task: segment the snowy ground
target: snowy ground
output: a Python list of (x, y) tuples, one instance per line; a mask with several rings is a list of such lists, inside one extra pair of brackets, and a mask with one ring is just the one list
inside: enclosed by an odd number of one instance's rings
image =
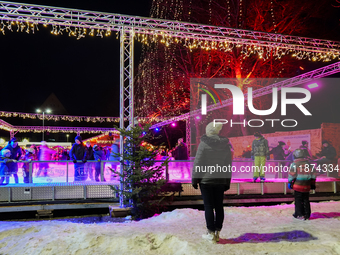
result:
[(292, 216), (294, 205), (286, 205), (259, 207), (225, 207), (225, 220), (220, 243), (212, 244), (202, 239), (200, 235), (205, 232), (204, 212), (192, 209), (178, 209), (171, 212), (167, 212), (155, 217), (138, 222), (116, 223), (84, 224), (58, 221), (18, 222), (0, 222), (0, 254), (56, 254), (60, 255), (67, 254), (166, 254), (302, 254), (340, 254), (340, 202), (312, 203), (312, 216), (310, 221), (295, 220)]

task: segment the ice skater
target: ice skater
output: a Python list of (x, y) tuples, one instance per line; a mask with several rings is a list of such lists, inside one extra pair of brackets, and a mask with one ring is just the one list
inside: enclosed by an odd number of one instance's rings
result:
[[(187, 145), (183, 142), (183, 138), (179, 138), (178, 140), (178, 144), (175, 148), (173, 152), (173, 157), (174, 155), (175, 160), (189, 160), (188, 150)], [(180, 167), (181, 173), (182, 174), (181, 178), (184, 179), (185, 177), (184, 169), (185, 167), (187, 174), (188, 172), (188, 177), (190, 177), (190, 168), (188, 168), (187, 163), (188, 162), (176, 162), (176, 168)], [(183, 165), (184, 163), (184, 167)]]
[(76, 136), (75, 138), (75, 142), (71, 149), (69, 153), (69, 155), (74, 164), (74, 181), (84, 181), (88, 178), (88, 174), (84, 166), (87, 161), (87, 149), (85, 145), (83, 144), (81, 136)]
[(266, 159), (269, 158), (269, 152), (268, 141), (262, 136), (261, 132), (258, 131), (254, 133), (254, 135), (255, 139), (253, 140), (252, 145), (252, 158), (254, 161), (255, 170), (253, 173), (253, 181), (256, 182), (256, 180), (260, 177), (261, 182), (265, 182), (265, 175), (263, 169), (266, 163)]
[[(0, 153), (0, 161), (2, 161), (2, 163), (0, 165), (0, 185), (5, 185), (9, 184), (10, 177), (13, 173), (14, 178), (15, 178), (14, 174), (16, 173), (12, 171), (14, 169), (9, 167), (11, 163), (16, 163), (16, 160), (10, 158), (11, 156), (11, 151), (7, 149), (2, 149)], [(17, 184), (17, 180), (16, 178), (16, 182)], [(4, 182), (5, 180), (5, 184)]]
[(13, 161), (9, 162), (7, 165), (7, 166), (9, 170), (13, 175), (15, 182), (15, 183), (19, 183), (18, 176), (18, 165), (16, 162), (20, 159), (22, 155), (22, 151), (18, 144), (17, 138), (14, 137), (9, 141), (7, 146), (3, 148), (8, 150), (11, 152), (10, 159), (13, 159)]
[[(95, 173), (94, 178), (96, 182), (98, 182), (100, 181), (101, 169), (101, 162), (102, 160), (106, 160), (106, 156), (104, 150), (102, 150), (102, 148), (97, 145), (94, 145), (93, 148), (93, 152), (94, 158), (97, 162), (95, 164)], [(103, 163), (103, 172), (105, 168), (105, 163)], [(105, 182), (105, 179), (104, 180)]]
[(44, 177), (48, 177), (49, 163), (45, 161), (51, 161), (52, 159), (52, 155), (56, 153), (57, 152), (53, 150), (48, 147), (46, 141), (42, 141), (41, 144), (38, 157), (39, 157), (39, 161), (43, 161), (39, 163), (39, 169), (36, 175), (36, 177), (40, 177), (41, 172), (42, 173)]
[(305, 149), (298, 149), (293, 152), (294, 156), (294, 161), (291, 165), (288, 180), (288, 188), (294, 190), (295, 204), (295, 211), (293, 217), (297, 219), (307, 220), (310, 218), (311, 212), (309, 198), (309, 193), (311, 189), (315, 190), (316, 175), (313, 169), (308, 160), (308, 156)]

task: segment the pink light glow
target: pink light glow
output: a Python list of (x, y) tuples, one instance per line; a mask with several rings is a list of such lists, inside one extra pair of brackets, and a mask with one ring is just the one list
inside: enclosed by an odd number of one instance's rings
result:
[(174, 127), (176, 126), (176, 123), (172, 123), (171, 126)]
[(310, 89), (318, 87), (318, 84), (316, 83), (311, 83), (313, 84), (309, 84), (308, 87)]

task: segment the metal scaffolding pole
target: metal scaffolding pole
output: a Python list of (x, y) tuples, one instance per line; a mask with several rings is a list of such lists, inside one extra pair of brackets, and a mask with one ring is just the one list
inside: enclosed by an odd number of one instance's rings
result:
[[(134, 126), (134, 102), (133, 98), (134, 92), (133, 87), (134, 61), (134, 34), (133, 30), (123, 28), (120, 32), (120, 128), (123, 129), (130, 126)], [(122, 155), (124, 151), (124, 145), (123, 136), (120, 136), (120, 155)], [(119, 199), (120, 201), (120, 207), (124, 207), (124, 198), (121, 192)], [(123, 190), (124, 188), (122, 181), (123, 181), (123, 177), (121, 175), (120, 189)], [(120, 172), (123, 176), (123, 168), (124, 164), (120, 163)]]

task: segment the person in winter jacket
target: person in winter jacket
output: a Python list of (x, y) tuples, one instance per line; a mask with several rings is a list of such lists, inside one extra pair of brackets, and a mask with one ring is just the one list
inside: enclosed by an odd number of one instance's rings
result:
[(223, 125), (212, 122), (206, 126), (206, 134), (202, 136), (197, 151), (192, 172), (192, 185), (196, 190), (199, 184), (204, 204), (206, 225), (207, 229), (207, 234), (202, 236), (203, 238), (213, 242), (219, 242), (219, 234), (222, 228), (224, 219), (223, 200), (225, 190), (226, 191), (230, 188), (231, 174), (231, 152), (229, 140), (228, 138), (218, 135)]
[[(178, 140), (178, 144), (175, 148), (173, 152), (173, 157), (174, 155), (175, 160), (188, 160), (189, 158), (187, 146), (183, 141), (183, 138), (179, 138)], [(187, 167), (186, 162), (176, 162), (175, 168), (180, 168), (182, 175), (182, 176), (180, 177), (185, 178), (184, 169), (185, 167), (189, 177), (190, 175), (190, 168)]]
[(293, 215), (295, 218), (307, 220), (310, 218), (311, 212), (309, 198), (309, 193), (311, 189), (315, 190), (316, 175), (312, 165), (310, 165), (308, 159), (308, 155), (304, 150), (298, 149), (293, 152), (294, 156), (294, 161), (291, 165), (288, 180), (288, 188), (294, 190), (295, 204), (295, 212)]
[[(117, 140), (116, 138), (113, 145), (112, 143), (111, 150), (109, 159), (111, 162), (111, 168), (115, 171), (117, 171), (117, 168), (120, 163), (119, 160), (120, 162), (119, 152), (120, 154), (119, 141), (119, 137)], [(110, 176), (110, 180), (112, 180), (118, 175), (116, 175), (112, 172)]]
[(14, 137), (9, 141), (7, 146), (4, 147), (4, 149), (10, 150), (11, 154), (10, 159), (13, 159), (13, 161), (9, 162), (7, 165), (9, 170), (13, 175), (16, 184), (17, 182), (18, 184), (18, 174), (17, 176), (18, 168), (17, 161), (20, 160), (22, 153), (22, 151), (18, 144), (17, 138)]
[[(26, 151), (24, 159), (24, 161), (30, 161), (35, 160), (35, 149), (33, 148), (27, 148)], [(23, 175), (24, 183), (29, 183), (29, 163), (24, 163), (23, 166)]]
[(266, 140), (259, 131), (254, 133), (255, 138), (252, 143), (252, 158), (254, 161), (255, 170), (253, 173), (253, 179), (255, 183), (258, 177), (260, 177), (261, 181), (265, 181), (265, 175), (263, 169), (264, 165), (265, 167), (267, 157), (269, 157), (269, 150), (267, 138)]
[[(273, 154), (274, 160), (285, 160), (286, 156), (284, 148), (286, 144), (286, 143), (282, 141), (279, 141), (277, 146), (272, 149), (269, 154)], [(276, 162), (275, 164), (280, 167), (281, 165), (284, 166), (285, 166), (285, 162), (281, 161), (283, 162)], [(282, 172), (280, 175), (281, 176)], [(277, 178), (277, 175), (276, 176)]]
[(286, 155), (285, 154), (283, 147), (286, 145), (285, 142), (281, 141), (279, 141), (277, 146), (272, 149), (269, 154), (273, 154), (274, 158), (274, 160), (285, 160)]
[(87, 149), (85, 145), (83, 144), (81, 136), (76, 136), (75, 138), (75, 142), (72, 147), (69, 153), (70, 159), (73, 161), (74, 165), (74, 172), (75, 170), (74, 177), (74, 181), (84, 181), (88, 178), (88, 174), (85, 169), (84, 166), (87, 161)]
[[(86, 142), (87, 154), (87, 160), (92, 160), (96, 159), (94, 157), (93, 147), (92, 147), (90, 142), (88, 141)], [(86, 170), (89, 174), (89, 178), (92, 180), (94, 180), (93, 173), (93, 163), (91, 162), (87, 162), (85, 165)]]
[(300, 149), (306, 150), (307, 155), (309, 159), (312, 159), (312, 154), (309, 148), (308, 147), (308, 141), (304, 140), (303, 139), (301, 146), (300, 144), (299, 149)]
[[(5, 185), (9, 184), (9, 179), (12, 174), (14, 175), (13, 170), (14, 169), (9, 167), (9, 165), (12, 163), (16, 163), (16, 160), (12, 159), (11, 158), (11, 151), (5, 148), (1, 150), (0, 155), (0, 161), (2, 161), (2, 163), (0, 165), (0, 185)], [(5, 179), (5, 184), (3, 184), (3, 183)]]
[[(52, 159), (52, 155), (56, 153), (57, 152), (53, 150), (48, 147), (46, 141), (42, 141), (41, 144), (38, 157), (39, 161), (51, 161)], [(39, 177), (42, 172), (44, 177), (48, 177), (49, 162), (40, 162), (39, 165), (39, 169), (36, 175), (36, 177)]]
[(316, 161), (318, 165), (328, 164), (332, 162), (336, 156), (336, 151), (334, 147), (326, 140), (325, 139), (322, 143), (323, 147), (320, 153), (319, 152), (320, 159), (319, 159)]
[[(100, 181), (99, 176), (100, 178), (101, 168), (101, 162), (102, 160), (106, 160), (106, 156), (105, 152), (102, 148), (97, 145), (94, 145), (93, 150), (94, 159), (98, 162), (95, 163), (95, 181), (98, 182)], [(105, 163), (103, 163), (103, 171), (105, 168)]]

